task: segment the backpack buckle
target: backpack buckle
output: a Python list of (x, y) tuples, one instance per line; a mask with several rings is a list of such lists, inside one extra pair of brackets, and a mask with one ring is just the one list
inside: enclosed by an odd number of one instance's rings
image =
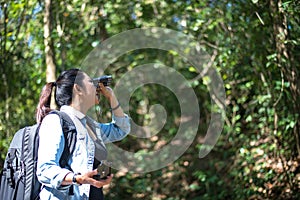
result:
[(15, 188), (15, 183), (14, 174), (14, 170), (11, 164), (11, 163), (8, 162), (6, 172), (7, 181), (10, 187), (11, 186), (13, 188)]

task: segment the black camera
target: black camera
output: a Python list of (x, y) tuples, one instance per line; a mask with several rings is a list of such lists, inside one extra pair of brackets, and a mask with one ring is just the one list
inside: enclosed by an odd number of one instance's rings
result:
[(93, 83), (96, 88), (98, 88), (99, 83), (103, 83), (104, 86), (109, 86), (112, 81), (112, 76), (110, 75), (106, 75), (96, 78), (93, 79)]
[(105, 161), (101, 161), (97, 168), (98, 174), (93, 177), (94, 179), (99, 180), (103, 180), (107, 179), (107, 175), (108, 177), (111, 173), (111, 169), (112, 163), (108, 161), (104, 160)]

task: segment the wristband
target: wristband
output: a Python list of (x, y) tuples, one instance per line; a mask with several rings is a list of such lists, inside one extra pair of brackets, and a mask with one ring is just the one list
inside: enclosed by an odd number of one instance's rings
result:
[(110, 109), (112, 110), (110, 111), (113, 111), (119, 108), (120, 107), (120, 103), (117, 103), (119, 104), (115, 107)]
[(78, 175), (81, 175), (81, 173), (75, 173), (73, 176), (72, 180), (72, 184), (75, 185), (83, 185), (79, 183), (76, 178)]

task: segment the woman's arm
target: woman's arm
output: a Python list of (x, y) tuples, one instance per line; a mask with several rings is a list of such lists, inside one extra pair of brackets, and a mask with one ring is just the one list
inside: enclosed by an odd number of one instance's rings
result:
[[(74, 184), (73, 180), (74, 176), (73, 172), (67, 169), (61, 168), (59, 165), (59, 161), (63, 151), (64, 147), (64, 137), (61, 126), (60, 119), (58, 115), (50, 114), (45, 117), (39, 131), (39, 148), (38, 152), (37, 173), (38, 180), (43, 184), (48, 187), (55, 188), (60, 190), (64, 190), (68, 189), (70, 185)], [(100, 181), (93, 179), (93, 176), (97, 174), (97, 170), (93, 170), (84, 174), (76, 176), (76, 182), (79, 184), (90, 184), (94, 186), (99, 188), (110, 183), (112, 179), (113, 175), (109, 176), (106, 180), (100, 180)]]
[(97, 180), (92, 177), (98, 174), (97, 170), (92, 170), (94, 171), (88, 172), (82, 175), (81, 174), (77, 174), (75, 177), (75, 174), (71, 172), (66, 175), (62, 183), (62, 185), (69, 185), (74, 184), (74, 182), (80, 185), (83, 184), (89, 184), (94, 186), (95, 187), (100, 188), (104, 186), (105, 185), (110, 184), (113, 177), (113, 174), (109, 175), (106, 179), (101, 180)]
[(113, 115), (113, 121), (110, 123), (99, 123), (99, 124), (101, 131), (101, 137), (104, 143), (108, 143), (118, 141), (122, 139), (127, 136), (130, 132), (130, 120), (126, 113), (124, 117), (117, 117)]
[(127, 135), (129, 134), (130, 130), (130, 120), (128, 116), (124, 113), (122, 108), (113, 91), (110, 87), (106, 87), (101, 83), (99, 84), (100, 88), (100, 91), (106, 98), (110, 103), (111, 108), (112, 112), (112, 122), (110, 123), (99, 124), (101, 131), (101, 137), (105, 143), (113, 142), (118, 141), (122, 139)]
[(125, 115), (118, 100), (117, 99), (113, 91), (110, 87), (105, 87), (101, 82), (99, 85), (100, 91), (106, 98), (109, 101), (111, 109), (114, 115), (118, 117), (124, 117)]
[(61, 168), (59, 165), (59, 161), (63, 151), (64, 147), (64, 136), (63, 134), (59, 116), (52, 114), (48, 114), (44, 119), (41, 125), (39, 132), (39, 147), (38, 151), (37, 172), (37, 176), (39, 181), (43, 184), (49, 187), (55, 188), (59, 188), (67, 174), (71, 172), (70, 170)]

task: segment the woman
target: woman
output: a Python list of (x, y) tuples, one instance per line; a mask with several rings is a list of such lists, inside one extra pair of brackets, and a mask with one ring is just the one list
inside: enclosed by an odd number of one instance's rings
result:
[[(113, 175), (104, 180), (97, 180), (92, 177), (97, 174), (96, 166), (100, 161), (94, 160), (95, 152), (95, 145), (88, 132), (85, 119), (87, 111), (99, 101), (97, 93), (98, 92), (105, 96), (110, 103), (113, 121), (105, 124), (97, 123), (99, 131), (96, 133), (106, 151), (104, 143), (121, 140), (130, 132), (130, 124), (128, 116), (124, 113), (118, 101), (111, 88), (107, 87), (100, 83), (97, 91), (91, 78), (83, 72), (77, 69), (71, 69), (62, 73), (58, 78), (56, 82), (46, 84), (41, 94), (40, 101), (37, 110), (37, 121), (41, 123), (39, 134), (40, 140), (38, 153), (37, 172), (38, 180), (42, 183), (43, 187), (39, 197), (42, 199), (77, 199), (99, 199), (103, 199), (102, 187), (110, 183), (112, 179)], [(47, 114), (51, 111), (50, 104), (51, 94), (54, 87), (56, 92), (54, 93), (55, 101), (60, 110), (68, 114), (76, 126), (77, 137), (75, 149), (68, 162), (69, 169), (60, 167), (58, 163), (64, 147), (64, 138), (59, 116), (54, 114)], [(72, 192), (69, 191), (72, 186)]]

